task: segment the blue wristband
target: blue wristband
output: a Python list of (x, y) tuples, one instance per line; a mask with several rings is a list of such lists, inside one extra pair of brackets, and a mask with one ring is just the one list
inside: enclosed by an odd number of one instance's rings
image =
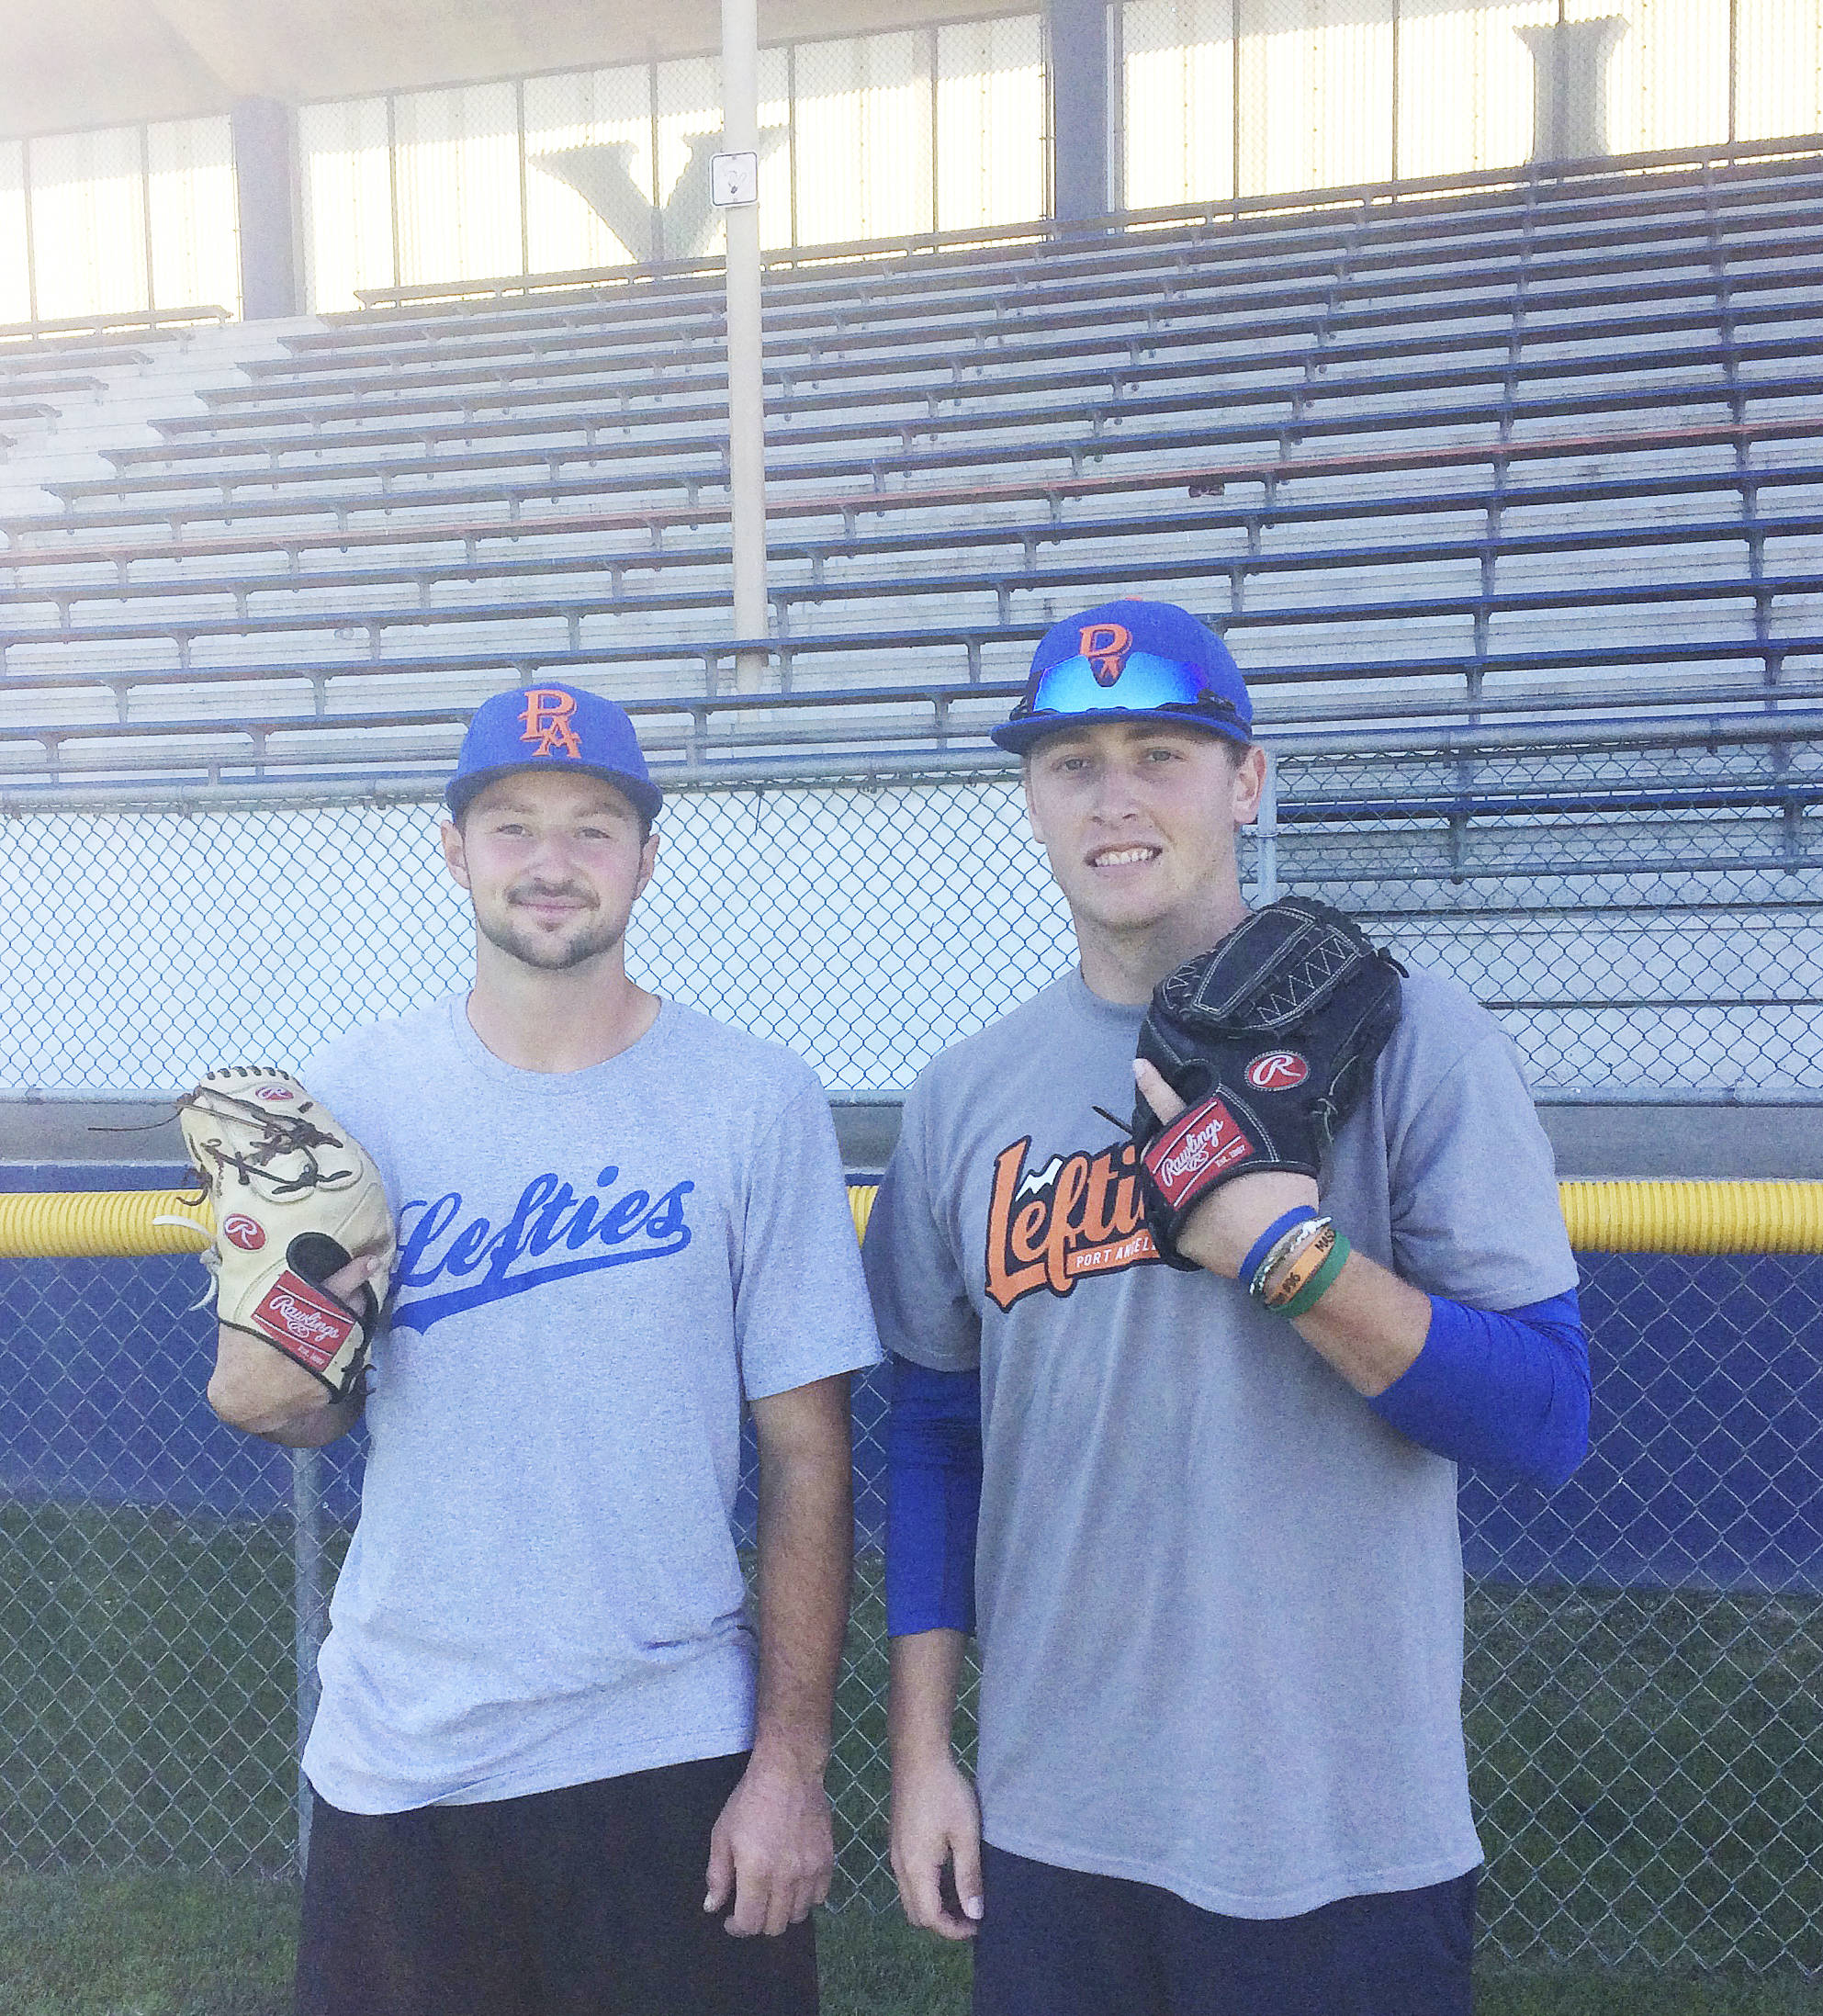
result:
[(1277, 1240), (1296, 1225), (1316, 1218), (1319, 1214), (1313, 1207), (1307, 1205), (1293, 1208), (1283, 1214), (1266, 1229), (1247, 1253), (1241, 1265), (1238, 1279), (1243, 1288), (1250, 1286), (1255, 1272)]

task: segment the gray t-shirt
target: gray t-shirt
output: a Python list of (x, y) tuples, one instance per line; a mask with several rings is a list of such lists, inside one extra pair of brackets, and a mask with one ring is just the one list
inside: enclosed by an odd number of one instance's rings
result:
[[(918, 1080), (869, 1227), (865, 1257), (883, 1342), (931, 1368), (981, 1368), (985, 1466), (976, 1574), (983, 1671), (979, 1780), (986, 1839), (1029, 1859), (1162, 1886), (1202, 1909), (1255, 1919), (1290, 1916), (1336, 1898), (1446, 1881), (1482, 1859), (1469, 1808), (1460, 1721), (1462, 1584), (1454, 1467), (1386, 1425), (1284, 1321), (1254, 1308), (1238, 1284), (1164, 1266), (1145, 1235), (1128, 1143), (1093, 1107), (1128, 1113), (1141, 1009), (1100, 1001), (1075, 974), (937, 1060)], [(1500, 1311), (1563, 1293), (1577, 1278), (1559, 1207), (1551, 1154), (1504, 1034), (1454, 981), (1419, 972), (1405, 982), (1403, 1019), (1322, 1173), (1322, 1202), (1358, 1249), (1424, 1290)]]
[(304, 1074), (309, 1087), (377, 1159), (399, 1227), (390, 1329), (377, 1343), (366, 1415), (372, 1436), (360, 1519), (334, 1597), (305, 1772), (332, 1806), (367, 1813), (502, 1798), (742, 1749), (751, 1740), (753, 1649), (733, 1529), (742, 1405), (878, 1359), (827, 1102), (812, 1072), (790, 1053), (668, 1002), (639, 1042), (602, 1064), (559, 1076), (514, 1069), (486, 1051), (457, 998), (334, 1043)]

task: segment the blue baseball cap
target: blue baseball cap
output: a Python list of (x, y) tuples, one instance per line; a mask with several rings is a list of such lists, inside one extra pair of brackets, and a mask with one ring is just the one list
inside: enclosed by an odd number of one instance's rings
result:
[(1245, 745), (1251, 738), (1252, 705), (1243, 680), (1225, 644), (1188, 611), (1166, 603), (1123, 598), (1095, 606), (1053, 625), (1037, 645), (1024, 693), (1007, 721), (989, 733), (999, 747), (1023, 754), (1047, 735), (1086, 723), (1139, 719), (1161, 715)]
[(647, 822), (656, 817), (662, 800), (662, 791), (652, 783), (631, 719), (623, 708), (607, 699), (562, 685), (549, 683), (492, 695), (477, 709), (461, 746), (455, 772), (444, 795), (453, 817), (458, 817), (478, 792), (497, 778), (523, 769), (568, 769), (599, 775), (615, 784)]

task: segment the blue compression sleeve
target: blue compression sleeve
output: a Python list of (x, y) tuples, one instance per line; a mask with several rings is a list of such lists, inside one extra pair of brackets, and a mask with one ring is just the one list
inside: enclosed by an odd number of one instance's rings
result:
[(888, 1636), (902, 1636), (940, 1627), (972, 1631), (974, 1624), (974, 1556), (982, 1480), (980, 1373), (935, 1371), (895, 1355), (891, 1359), (891, 1403), (887, 1431), (886, 1605)]
[(1559, 1296), (1499, 1314), (1431, 1296), (1432, 1317), (1424, 1346), (1406, 1373), (1368, 1403), (1389, 1423), (1424, 1447), (1449, 1459), (1489, 1468), (1551, 1491), (1568, 1480), (1587, 1451), (1590, 1405), (1589, 1355), (1575, 1290)]

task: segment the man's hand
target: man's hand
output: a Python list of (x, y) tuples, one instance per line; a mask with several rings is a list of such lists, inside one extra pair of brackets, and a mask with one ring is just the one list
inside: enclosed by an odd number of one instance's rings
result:
[[(208, 1399), (216, 1414), (228, 1425), (284, 1446), (308, 1447), (325, 1446), (351, 1427), (362, 1413), (363, 1397), (357, 1393), (342, 1402), (332, 1401), (321, 1380), (257, 1335), (222, 1323), (218, 1326), (217, 1365), (208, 1385)], [(322, 1290), (354, 1312), (364, 1285), (384, 1297), (388, 1268), (381, 1256), (359, 1255), (321, 1282)]]
[[(1411, 1367), (1425, 1346), (1432, 1309), (1426, 1295), (1357, 1252), (1350, 1253), (1334, 1284), (1315, 1307), (1293, 1322), (1298, 1333), (1357, 1391), (1370, 1398), (1385, 1391)], [(1313, 1180), (1281, 1173), (1264, 1173), (1225, 1183), (1198, 1204), (1177, 1232), (1178, 1249), (1214, 1273), (1234, 1279), (1253, 1242), (1286, 1210), (1319, 1201)], [(1148, 1063), (1134, 1065), (1140, 1090), (1163, 1121), (1174, 1119), (1185, 1104)]]
[[(904, 1911), (913, 1925), (955, 1942), (975, 1937), (983, 1912), (980, 1812), (973, 1785), (948, 1753), (912, 1763), (901, 1761), (893, 1774), (891, 1856)], [(953, 1886), (961, 1913), (950, 1908), (942, 1890), (946, 1868), (953, 1872)]]
[(829, 1804), (820, 1775), (763, 1764), (756, 1756), (729, 1797), (712, 1831), (703, 1910), (714, 1913), (734, 1907), (724, 1926), (733, 1936), (778, 1935), (803, 1920), (827, 1897), (835, 1864)]
[[(1269, 1171), (1252, 1176), (1240, 1176), (1216, 1188), (1194, 1208), (1176, 1233), (1176, 1249), (1208, 1270), (1227, 1278), (1237, 1278), (1243, 1260), (1262, 1232), (1284, 1212), (1301, 1205), (1317, 1206), (1319, 1190), (1313, 1178), (1281, 1171)], [(1162, 1122), (1169, 1123), (1184, 1110), (1186, 1104), (1152, 1064), (1142, 1059), (1133, 1064), (1138, 1089)]]

